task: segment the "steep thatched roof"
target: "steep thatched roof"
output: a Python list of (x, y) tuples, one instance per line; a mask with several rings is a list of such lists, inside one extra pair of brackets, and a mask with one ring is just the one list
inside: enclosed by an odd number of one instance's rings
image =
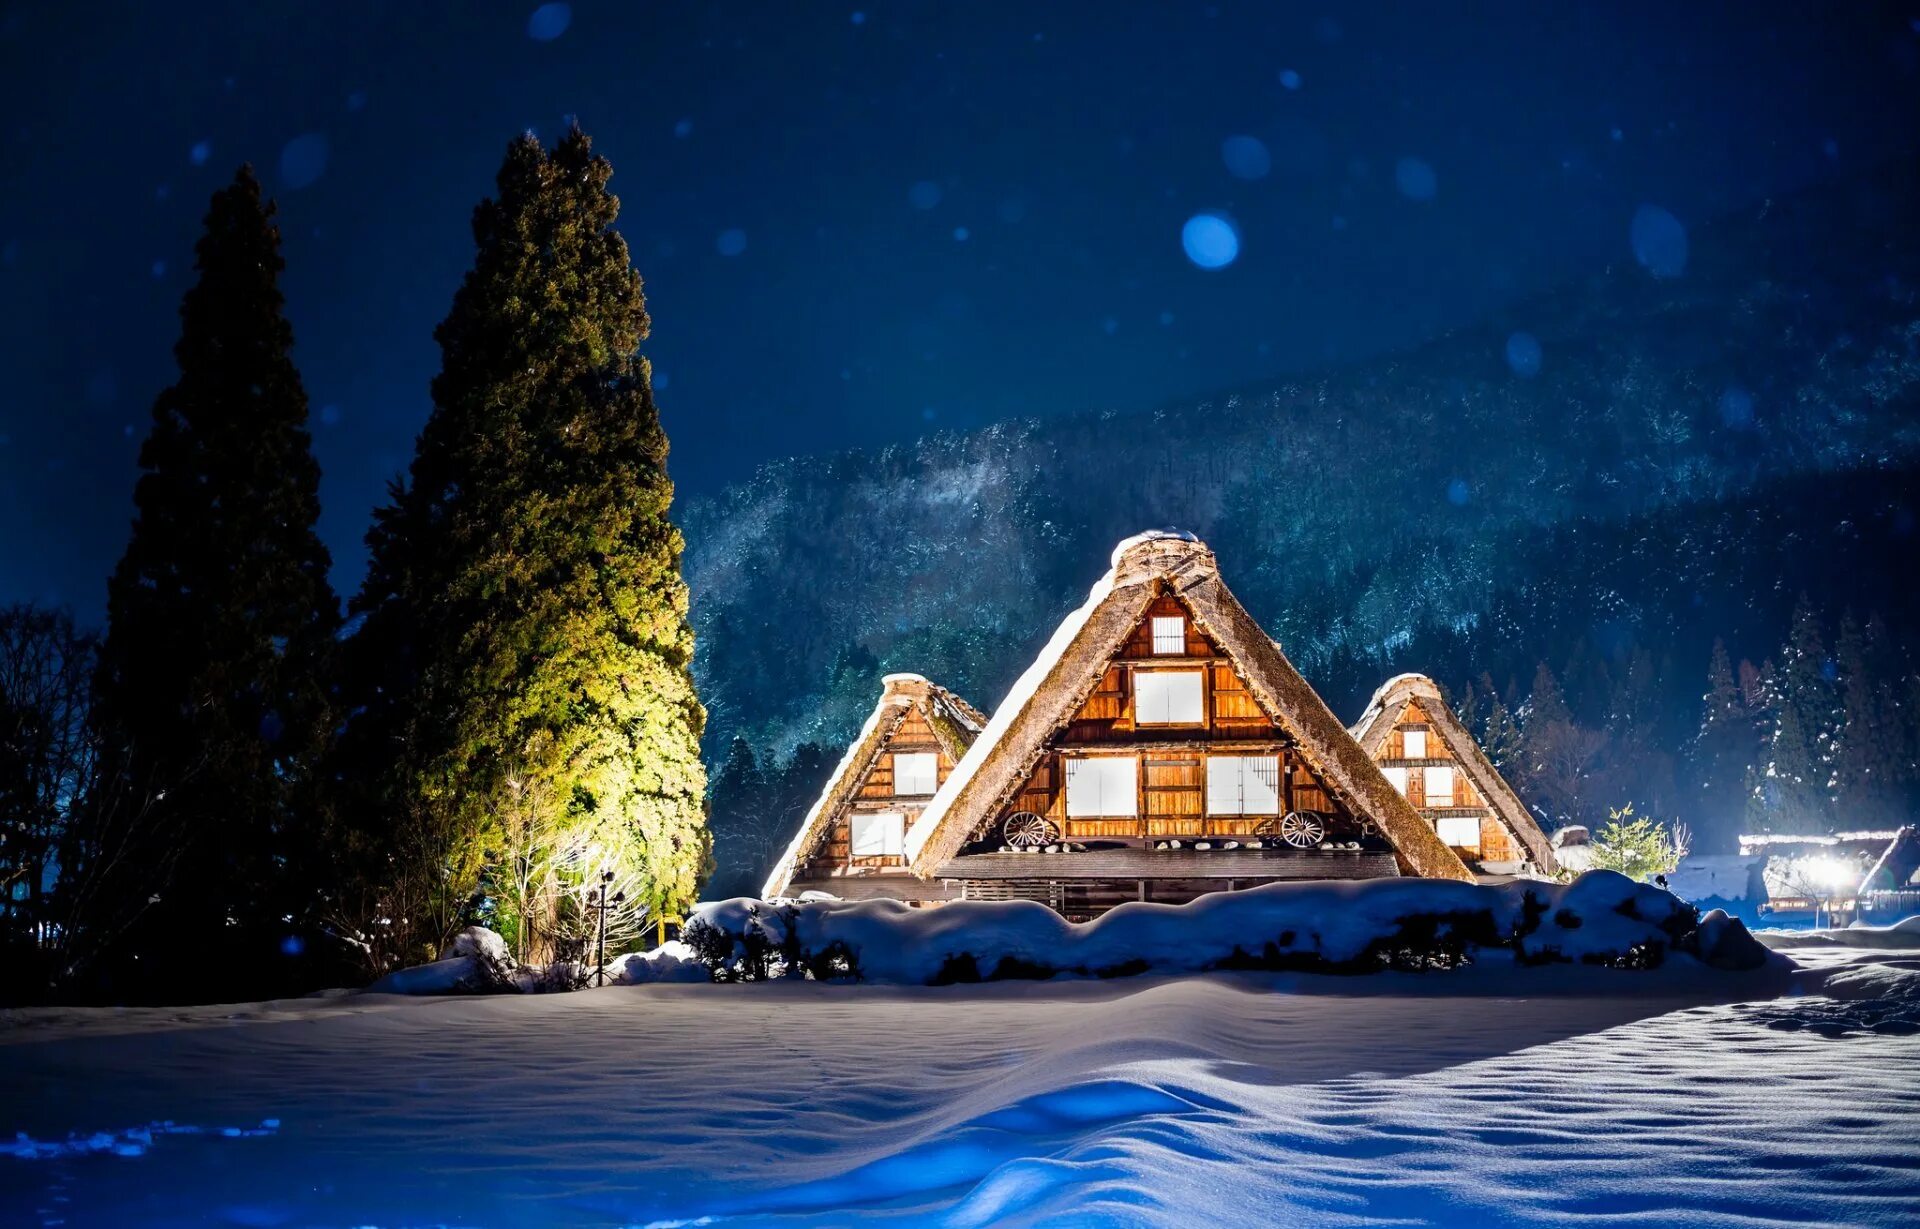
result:
[(1491, 807), (1498, 821), (1527, 851), (1539, 870), (1550, 875), (1559, 868), (1548, 838), (1444, 698), (1437, 684), (1426, 676), (1410, 672), (1387, 680), (1376, 692), (1351, 732), (1370, 757), (1377, 758), (1407, 703), (1417, 701), (1459, 768), (1464, 771)]
[(874, 709), (832, 773), (793, 838), (760, 890), (763, 900), (785, 894), (799, 866), (811, 856), (837, 815), (856, 798), (875, 760), (910, 712), (918, 708), (949, 757), (958, 762), (987, 723), (984, 715), (955, 694), (916, 674), (901, 673), (884, 676), (882, 692)]
[(926, 878), (961, 849), (979, 823), (1000, 810), (1038, 764), (1051, 738), (1083, 704), (1164, 583), (1188, 605), (1194, 621), (1232, 661), (1265, 712), (1293, 735), (1301, 755), (1335, 798), (1382, 829), (1404, 868), (1416, 874), (1472, 881), (1472, 875), (1392, 785), (1222, 582), (1212, 552), (1192, 534), (1154, 531), (1125, 540), (1113, 552), (1111, 569), (1093, 588), (1086, 603), (1064, 620), (1036, 660), (1013, 686), (984, 731), (907, 834), (905, 850), (911, 869)]

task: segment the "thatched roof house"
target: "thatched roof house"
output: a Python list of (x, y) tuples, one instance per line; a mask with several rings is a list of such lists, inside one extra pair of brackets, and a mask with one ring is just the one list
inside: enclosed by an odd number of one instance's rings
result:
[(762, 889), (763, 899), (791, 895), (815, 888), (841, 896), (881, 895), (913, 899), (927, 898), (926, 887), (906, 874), (904, 835), (987, 723), (985, 717), (960, 697), (916, 674), (887, 675), (874, 709), (835, 769)]
[[(1284, 878), (1401, 873), (1469, 880), (1472, 874), (1398, 791), (1225, 586), (1212, 551), (1191, 534), (1163, 530), (1121, 541), (1084, 605), (1067, 616), (906, 836), (907, 863), (918, 876), (968, 883), (1019, 877), (1020, 894), (1056, 902), (1071, 882), (1098, 878), (1108, 895), (1088, 898), (1084, 913), (1103, 908), (1121, 887), (1130, 899), (1173, 899), (1152, 890), (1155, 883), (1176, 877), (1181, 895)], [(1020, 857), (1036, 844), (1054, 857)]]
[(1559, 869), (1552, 846), (1538, 824), (1443, 697), (1438, 685), (1426, 676), (1410, 672), (1389, 679), (1376, 691), (1352, 732), (1359, 744), (1434, 827), (1441, 839), (1461, 857), (1490, 871), (1519, 871), (1528, 863), (1543, 875)]

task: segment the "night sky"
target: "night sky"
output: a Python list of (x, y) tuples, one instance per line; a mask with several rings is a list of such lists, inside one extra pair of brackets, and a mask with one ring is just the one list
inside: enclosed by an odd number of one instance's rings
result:
[(875, 445), (1016, 416), (1134, 409), (1406, 346), (1548, 286), (1633, 258), (1631, 219), (1650, 204), (1693, 228), (1728, 210), (1913, 151), (1920, 118), (1920, 6), (1488, 4), (1463, 20), (1446, 5), (1326, 6), (1154, 4), (837, 6), (629, 0), (613, 3), (250, 3), (5, 6), (0, 30), (0, 598), (63, 602), (93, 620), (127, 531), (136, 456), (155, 393), (171, 380), (178, 306), (208, 195), (250, 160), (280, 204), (289, 304), (324, 477), (322, 526), (343, 595), (359, 583), (368, 513), (409, 458), (439, 356), (431, 335), (472, 255), (468, 219), (516, 132), (553, 137), (576, 115), (614, 165), (624, 231), (648, 288), (656, 380), (682, 493), (713, 491), (771, 457)]

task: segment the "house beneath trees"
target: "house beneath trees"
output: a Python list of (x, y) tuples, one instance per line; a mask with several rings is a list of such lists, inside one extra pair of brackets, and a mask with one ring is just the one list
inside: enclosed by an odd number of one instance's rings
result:
[(1553, 850), (1429, 679), (1402, 675), (1383, 687), (1353, 731), (1338, 719), (1226, 587), (1212, 551), (1190, 534), (1154, 531), (1121, 542), (1085, 604), (1067, 616), (989, 721), (951, 693), (915, 675), (889, 675), (879, 702), (764, 887), (768, 898), (820, 890), (842, 898), (884, 897), (917, 902), (1034, 899), (1078, 921), (1126, 901), (1185, 902), (1203, 894), (1274, 882), (1414, 875), (1472, 881), (1470, 864), (1491, 872), (1552, 871)]
[(1438, 685), (1422, 674), (1401, 674), (1381, 685), (1351, 732), (1365, 751), (1379, 764), (1391, 784), (1429, 821), (1442, 841), (1467, 863), (1488, 874), (1516, 874), (1528, 871), (1549, 875), (1559, 869), (1550, 841), (1442, 695)]
[(904, 837), (987, 723), (984, 716), (958, 696), (916, 674), (886, 675), (874, 710), (832, 774), (762, 889), (762, 897), (798, 896), (814, 889), (845, 898), (877, 896), (913, 900), (949, 899), (939, 884), (924, 884), (909, 875), (904, 858)]

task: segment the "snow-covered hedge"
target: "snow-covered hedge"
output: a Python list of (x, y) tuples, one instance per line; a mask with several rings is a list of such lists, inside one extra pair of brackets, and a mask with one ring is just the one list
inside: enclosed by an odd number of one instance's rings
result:
[(1073, 924), (1034, 902), (960, 902), (922, 910), (889, 900), (769, 902), (740, 898), (700, 906), (682, 935), (716, 980), (754, 980), (783, 975), (921, 985), (1061, 975), (1108, 976), (1250, 968), (1343, 972), (1450, 968), (1470, 961), (1477, 949), (1505, 949), (1524, 963), (1578, 962), (1625, 968), (1655, 968), (1676, 952), (1718, 969), (1753, 969), (1775, 960), (1737, 921), (1716, 910), (1706, 916), (1667, 892), (1608, 871), (1593, 871), (1566, 885), (1527, 881), (1495, 886), (1416, 878), (1278, 884), (1205, 896), (1183, 906), (1125, 903), (1091, 923)]

